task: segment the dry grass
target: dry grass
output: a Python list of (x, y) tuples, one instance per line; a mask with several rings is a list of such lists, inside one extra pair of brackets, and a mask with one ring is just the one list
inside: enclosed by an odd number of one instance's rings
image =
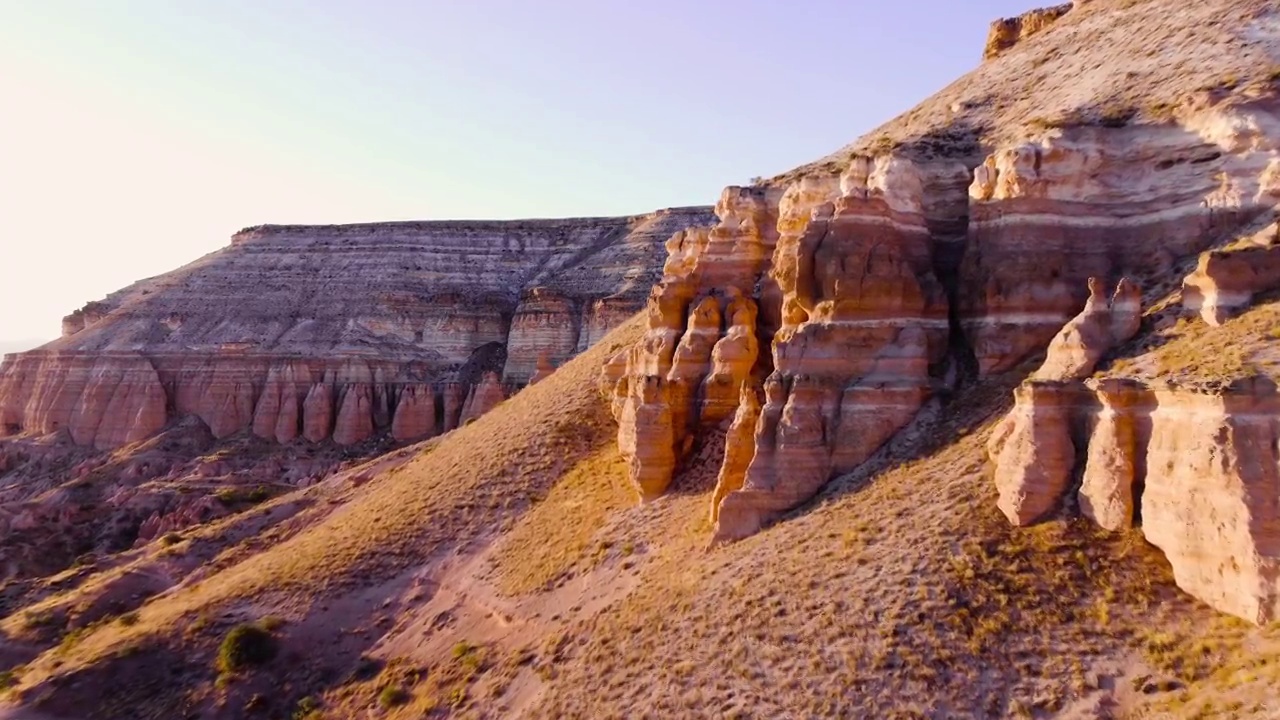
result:
[(544, 717), (627, 717), (631, 708), (644, 707), (661, 716), (684, 717), (712, 711), (724, 717), (829, 716), (922, 717), (944, 715), (1001, 717), (1022, 707), (1039, 714), (1094, 695), (1114, 678), (1094, 666), (1135, 650), (1142, 628), (1167, 616), (1199, 612), (1173, 587), (1167, 566), (1137, 535), (1106, 536), (1085, 523), (1061, 520), (1025, 530), (1013, 530), (996, 514), (983, 473), (982, 428), (1005, 405), (1004, 393), (978, 387), (956, 402), (963, 415), (951, 415), (922, 445), (922, 457), (897, 460), (870, 482), (855, 477), (832, 489), (818, 506), (743, 542), (706, 552), (699, 526), (705, 496), (689, 503), (672, 523), (650, 530), (655, 555), (632, 593), (611, 610), (573, 626), (566, 658), (540, 710)]
[[(320, 624), (346, 602), (355, 605), (346, 609), (358, 617), (383, 587), (434, 558), (511, 528), (516, 518), (545, 497), (558, 478), (612, 442), (615, 429), (597, 390), (598, 369), (609, 355), (636, 339), (640, 326), (632, 321), (556, 372), (555, 377), (531, 387), (474, 423), (455, 431), (424, 455), (372, 482), (355, 500), (262, 552), (238, 554), (236, 563), (142, 607), (134, 626), (111, 625), (81, 637), (73, 651), (55, 659), (47, 655), (32, 662), (20, 689), (30, 694), (58, 678), (75, 679), (79, 671), (87, 672), (82, 688), (105, 681), (93, 672), (110, 673), (112, 656), (184, 636), (180, 629), (202, 617), (220, 616), (246, 606), (267, 607), (305, 627), (307, 617)], [(183, 642), (196, 644), (184, 651), (208, 657), (216, 626)]]
[(576, 465), (553, 487), (547, 497), (522, 518), (512, 531), (505, 535), (494, 558), (495, 565), (500, 575), (499, 588), (509, 594), (518, 594), (548, 588), (584, 559), (593, 547), (592, 540), (612, 513), (635, 504), (636, 494), (629, 484), (626, 464), (614, 446), (608, 446)]

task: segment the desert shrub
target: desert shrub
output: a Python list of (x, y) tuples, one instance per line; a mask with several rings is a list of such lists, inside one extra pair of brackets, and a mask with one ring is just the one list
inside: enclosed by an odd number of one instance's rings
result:
[(394, 685), (389, 685), (382, 690), (378, 698), (378, 703), (383, 709), (387, 709), (405, 704), (409, 701), (410, 697), (409, 693), (401, 687)]
[(125, 626), (132, 626), (138, 624), (140, 619), (138, 612), (129, 612), (120, 616), (118, 619), (121, 624)]
[(259, 626), (250, 624), (241, 624), (231, 629), (224, 638), (219, 648), (217, 660), (218, 669), (224, 672), (233, 673), (255, 666), (266, 664), (274, 658), (278, 649), (275, 637), (267, 630)]
[(161, 544), (165, 546), (172, 546), (182, 541), (183, 539), (182, 535), (176, 532), (170, 532), (161, 537)]

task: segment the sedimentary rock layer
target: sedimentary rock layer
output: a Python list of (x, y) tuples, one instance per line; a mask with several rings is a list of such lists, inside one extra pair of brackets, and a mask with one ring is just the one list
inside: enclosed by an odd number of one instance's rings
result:
[[(319, 227), (261, 226), (235, 234), (230, 246), (168, 274), (145, 280), (74, 312), (64, 323), (64, 337), (39, 349), (8, 358), (0, 370), (0, 433), (45, 433), (67, 428), (75, 441), (106, 448), (143, 438), (178, 416), (196, 415), (220, 438), (248, 429), (263, 439), (287, 442), (300, 438), (355, 444), (387, 429), (403, 441), (450, 429), (493, 403), (505, 384), (497, 381), (475, 388), (492, 356), (505, 347), (506, 387), (527, 384), (544, 354), (552, 364), (564, 361), (641, 307), (663, 259), (662, 242), (677, 230), (712, 220), (706, 208), (682, 208), (635, 217), (497, 222), (394, 223)], [(469, 392), (478, 396), (465, 417), (463, 405)]]
[(1144, 537), (1165, 552), (1180, 587), (1218, 609), (1262, 625), (1280, 618), (1280, 439), (1280, 398), (1273, 383), (1264, 378), (1249, 378), (1217, 392), (1180, 389), (1121, 379), (1106, 379), (1077, 384), (1030, 382), (1018, 391), (1017, 406), (993, 439), (995, 473), (1001, 508), (1016, 525), (1034, 521), (1061, 506), (1076, 472), (1083, 476), (1077, 498), (1081, 512), (1109, 530), (1130, 528), (1139, 516)]
[(1280, 125), (1266, 107), (1233, 111), (1208, 111), (1184, 127), (1159, 126), (1064, 128), (1035, 141), (997, 151), (975, 170), (971, 191), (969, 235), (961, 272), (960, 317), (982, 373), (1004, 371), (1047, 343), (1086, 300), (1086, 279), (1094, 277), (1114, 282), (1119, 276), (1154, 277), (1172, 272), (1175, 262), (1205, 249), (1226, 232), (1237, 229), (1277, 201), (1275, 172)]
[[(922, 206), (921, 169), (910, 163), (886, 157), (856, 159), (841, 178), (838, 197), (815, 208), (800, 237), (788, 232), (775, 253), (777, 283), (782, 296), (782, 326), (773, 340), (773, 373), (765, 383), (765, 402), (754, 434), (752, 458), (741, 481), (727, 475), (721, 479), (740, 488), (726, 494), (717, 513), (717, 536), (728, 540), (755, 532), (765, 521), (813, 496), (834, 473), (851, 471), (912, 418), (930, 392), (929, 368), (947, 356), (947, 297), (934, 272), (932, 245)], [(743, 452), (730, 446), (726, 453)]]
[(1195, 271), (1183, 281), (1183, 305), (1198, 314), (1211, 325), (1220, 325), (1236, 311), (1249, 305), (1255, 294), (1280, 287), (1280, 226), (1273, 224), (1235, 247), (1203, 253), (1200, 257)]

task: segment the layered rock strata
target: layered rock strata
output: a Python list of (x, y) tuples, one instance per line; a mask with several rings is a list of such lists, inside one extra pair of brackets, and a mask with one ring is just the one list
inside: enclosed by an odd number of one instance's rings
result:
[(1183, 281), (1183, 305), (1200, 316), (1211, 325), (1220, 325), (1237, 311), (1249, 306), (1256, 294), (1280, 287), (1280, 226), (1273, 224), (1240, 246), (1206, 252), (1200, 256), (1196, 269)]
[[(1167, 554), (1179, 587), (1221, 610), (1261, 624), (1280, 618), (1280, 397), (1273, 382), (1263, 377), (1242, 379), (1219, 391), (1184, 389), (1138, 379), (1102, 378), (1081, 382), (1107, 347), (1123, 342), (1136, 330), (1136, 304), (1123, 299), (1124, 282), (1105, 312), (1096, 283), (1089, 306), (1054, 339), (1044, 366), (1016, 391), (1014, 409), (997, 427), (988, 444), (1000, 509), (1013, 525), (1033, 524), (1068, 504), (1103, 527), (1114, 532), (1139, 525), (1144, 536)], [(1081, 346), (1076, 340), (1094, 339), (1098, 346)]]
[[(1074, 477), (1082, 478), (1074, 498), (1083, 514), (1111, 531), (1139, 526), (1144, 537), (1166, 554), (1179, 587), (1217, 609), (1262, 625), (1280, 619), (1280, 426), (1280, 397), (1270, 379), (1246, 378), (1214, 393), (1122, 379), (1103, 379), (1075, 385), (1030, 383), (1019, 390), (1017, 409), (1004, 423), (1015, 429), (1001, 434), (1000, 453), (994, 456), (1002, 509), (1014, 524), (1026, 524), (1058, 508), (1066, 500)], [(1009, 493), (1009, 476), (1016, 475), (1021, 493)]]
[[(782, 327), (773, 337), (773, 372), (764, 384), (765, 401), (752, 440), (754, 452), (738, 489), (726, 494), (717, 514), (717, 536), (727, 540), (754, 533), (765, 521), (813, 496), (832, 475), (853, 470), (915, 415), (931, 390), (930, 367), (946, 359), (948, 332), (946, 293), (934, 272), (932, 244), (922, 205), (921, 170), (913, 164), (887, 157), (856, 159), (841, 178), (837, 199), (817, 206), (795, 243), (790, 232), (775, 253), (777, 282), (783, 298)], [(726, 474), (728, 485), (740, 483)]]
[(1100, 281), (1092, 277), (1088, 283), (1090, 298), (1083, 310), (1062, 328), (1050, 344), (1044, 364), (1016, 390), (1014, 408), (995, 429), (986, 447), (994, 465), (994, 480), (999, 494), (998, 507), (1014, 525), (1026, 525), (1041, 519), (1059, 506), (1062, 498), (1071, 482), (1076, 449), (1073, 439), (1073, 410), (1083, 404), (1080, 396), (1089, 394), (1079, 382), (1093, 373), (1098, 362), (1110, 350), (1134, 337), (1141, 321), (1141, 292), (1129, 279), (1122, 279), (1108, 302)]
[(1075, 7), (1071, 2), (1055, 6), (1033, 10), (1018, 16), (998, 20), (992, 23), (983, 52), (983, 60), (989, 60), (999, 56), (1033, 36), (1046, 30)]
[[(145, 280), (82, 308), (64, 321), (64, 337), (41, 348), (7, 358), (0, 370), (0, 434), (42, 434), (66, 429), (76, 442), (106, 449), (143, 439), (179, 416), (195, 415), (220, 439), (247, 430), (266, 440), (359, 443), (385, 431), (405, 442), (447, 430), (493, 404), (504, 382), (478, 384), (481, 375), (465, 370), (492, 347), (505, 348), (508, 387), (524, 386), (536, 371), (539, 356), (561, 363), (641, 307), (662, 263), (662, 242), (678, 229), (711, 221), (707, 208), (681, 208), (636, 217), (498, 222), (394, 223), (321, 227), (261, 226), (236, 233), (230, 246), (171, 273)], [(466, 416), (467, 395), (477, 396)]]
[[(1170, 273), (1177, 261), (1205, 249), (1225, 233), (1236, 230), (1276, 203), (1278, 186), (1273, 175), (1280, 129), (1271, 113), (1260, 110), (1244, 116), (1209, 112), (1189, 128), (1160, 126), (1065, 128), (1036, 141), (996, 151), (975, 170), (970, 191), (970, 224), (961, 274), (959, 316), (983, 374), (1004, 371), (1045, 345), (1084, 303), (1087, 278), (1154, 277)], [(1261, 131), (1275, 124), (1274, 135)]]

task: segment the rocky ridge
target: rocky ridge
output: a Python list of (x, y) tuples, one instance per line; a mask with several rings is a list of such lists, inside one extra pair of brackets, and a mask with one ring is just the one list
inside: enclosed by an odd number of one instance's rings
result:
[(0, 371), (0, 434), (43, 434), (66, 430), (75, 442), (104, 450), (143, 440), (177, 418), (193, 414), (219, 439), (244, 431), (284, 444), (299, 439), (353, 445), (387, 430), (402, 442), (453, 429), (532, 379), (540, 359), (553, 367), (583, 350), (638, 309), (657, 274), (659, 243), (677, 229), (710, 222), (705, 208), (678, 208), (635, 217), (497, 222), (388, 223), (338, 226), (259, 226), (236, 233), (228, 247), (168, 274), (145, 280), (82, 308), (64, 319), (64, 337), (39, 349), (8, 357)]

